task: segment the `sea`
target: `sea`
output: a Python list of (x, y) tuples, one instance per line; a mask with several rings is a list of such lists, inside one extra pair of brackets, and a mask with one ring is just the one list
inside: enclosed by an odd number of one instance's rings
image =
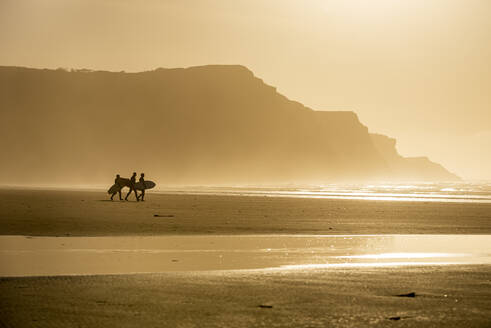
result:
[[(164, 194), (216, 195), (231, 196), (293, 197), (298, 198), (348, 199), (361, 200), (398, 201), (433, 202), (475, 203), (491, 203), (491, 181), (434, 182), (388, 182), (354, 183), (301, 184), (261, 185), (167, 185), (164, 181), (153, 180), (158, 185), (149, 192)], [(16, 189), (67, 190), (105, 191), (111, 186), (105, 185), (0, 185), (0, 188)]]
[(259, 186), (255, 185), (243, 186), (187, 186), (165, 187), (158, 188), (155, 192), (170, 194), (195, 194), (243, 196), (285, 197), (308, 198), (343, 199), (365, 200), (398, 201), (439, 202), (464, 202), (491, 203), (491, 181), (480, 182), (431, 182), (391, 183), (332, 184), (312, 185), (303, 185)]

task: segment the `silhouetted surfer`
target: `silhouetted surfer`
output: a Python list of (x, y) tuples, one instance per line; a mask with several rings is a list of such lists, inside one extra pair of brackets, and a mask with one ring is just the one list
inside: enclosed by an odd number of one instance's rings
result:
[(137, 173), (135, 172), (133, 172), (133, 174), (130, 179), (129, 186), (130, 189), (128, 193), (125, 198), (125, 200), (128, 200), (128, 196), (130, 195), (133, 190), (135, 194), (135, 196), (137, 201), (139, 201), (138, 195), (135, 188), (136, 181), (136, 177)]
[(111, 199), (112, 201), (115, 194), (119, 193), (119, 199), (122, 200), (121, 190), (123, 186), (121, 183), (121, 179), (119, 174), (117, 174), (114, 183), (120, 188), (117, 191), (112, 194)]
[(144, 173), (141, 173), (141, 175), (139, 179), (139, 181), (142, 185), (143, 188), (140, 195), (138, 197), (137, 195), (137, 199), (140, 198), (141, 198), (141, 201), (144, 201), (145, 191), (145, 186)]

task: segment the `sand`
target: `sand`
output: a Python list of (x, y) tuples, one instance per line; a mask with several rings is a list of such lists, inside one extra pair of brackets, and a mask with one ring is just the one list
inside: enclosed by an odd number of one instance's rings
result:
[[(347, 327), (485, 327), (491, 325), (491, 265), (452, 265), (444, 266), (370, 268), (350, 268), (273, 271), (220, 271), (125, 275), (0, 278), (0, 327)], [(401, 202), (276, 198), (260, 197), (169, 195), (148, 194), (146, 203), (109, 201), (103, 192), (71, 191), (12, 190), (2, 189), (0, 193), (0, 235), (74, 236), (237, 234), (415, 234), (491, 234), (491, 204)], [(398, 297), (393, 295), (415, 292), (417, 297)]]
[[(491, 324), (491, 272), (488, 267), (449, 267), (396, 268), (317, 270), (286, 272), (223, 272), (105, 276), (55, 277), (0, 279), (0, 317), (4, 327), (487, 327)], [(394, 295), (416, 292), (416, 297), (398, 297)]]
[(133, 195), (131, 202), (111, 201), (105, 192), (67, 191), (17, 190), (0, 189), (0, 235), (80, 236), (139, 235), (190, 234), (267, 234), (271, 233), (294, 234), (445, 234), (491, 234), (491, 204), (381, 201), (317, 199), (235, 196), (187, 195), (168, 195), (148, 193), (146, 202), (136, 202)]

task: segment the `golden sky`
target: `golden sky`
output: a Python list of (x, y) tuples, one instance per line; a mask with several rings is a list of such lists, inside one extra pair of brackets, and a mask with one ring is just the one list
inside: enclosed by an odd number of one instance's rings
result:
[(491, 0), (193, 0), (144, 0), (0, 0), (0, 64), (44, 68), (87, 68), (120, 71), (138, 71), (164, 67), (183, 67), (208, 64), (241, 64), (250, 68), (256, 75), (288, 97), (318, 110), (354, 110), (372, 132), (383, 133), (398, 139), (398, 150), (405, 156), (425, 155), (465, 178), (491, 179)]

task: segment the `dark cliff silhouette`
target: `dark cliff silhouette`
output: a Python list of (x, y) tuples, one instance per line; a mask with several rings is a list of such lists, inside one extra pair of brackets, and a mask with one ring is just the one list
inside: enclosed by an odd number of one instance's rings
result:
[(294, 183), (372, 180), (379, 179), (453, 180), (457, 177), (429, 162), (398, 157), (394, 162), (387, 153), (396, 152), (394, 147), (381, 147), (353, 112), (315, 111), (285, 97), (241, 66), (204, 66), (182, 69), (159, 69), (147, 72), (133, 73), (78, 70), (74, 71), (0, 67), (0, 144), (3, 154), (0, 164), (0, 183), (20, 184), (53, 183), (104, 183), (116, 172), (139, 171), (151, 172), (162, 184)]

